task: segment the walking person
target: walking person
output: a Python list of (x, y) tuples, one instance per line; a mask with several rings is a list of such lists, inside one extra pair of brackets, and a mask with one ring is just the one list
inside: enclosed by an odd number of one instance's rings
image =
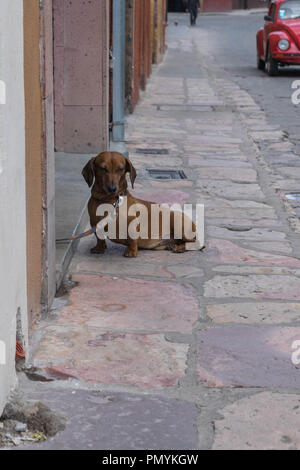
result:
[(190, 14), (190, 20), (191, 26), (194, 26), (196, 23), (197, 18), (198, 14), (198, 9), (200, 9), (200, 0), (188, 0), (188, 7)]

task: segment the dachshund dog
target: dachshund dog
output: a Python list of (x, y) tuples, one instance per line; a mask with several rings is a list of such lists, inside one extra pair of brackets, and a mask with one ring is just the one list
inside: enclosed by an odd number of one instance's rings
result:
[[(88, 210), (91, 227), (95, 227), (103, 218), (97, 215), (97, 208), (103, 204), (117, 204), (120, 196), (127, 196), (127, 209), (125, 215), (126, 219), (125, 224), (127, 229), (132, 222), (136, 222), (136, 215), (129, 215), (132, 205), (143, 206), (147, 209), (146, 234), (142, 235), (137, 239), (130, 238), (128, 229), (126, 238), (119, 238), (120, 229), (121, 209), (119, 206), (116, 211), (116, 236), (112, 241), (125, 245), (127, 247), (124, 253), (124, 257), (136, 257), (139, 249), (168, 249), (176, 253), (181, 253), (185, 251), (187, 241), (191, 243), (196, 241), (196, 236), (194, 235), (187, 239), (183, 234), (180, 240), (174, 237), (174, 223), (176, 218), (174, 211), (170, 211), (169, 218), (170, 222), (169, 231), (170, 236), (167, 240), (163, 231), (162, 213), (159, 213), (159, 219), (158, 237), (150, 238), (153, 233), (151, 225), (151, 207), (154, 203), (138, 199), (129, 193), (127, 186), (126, 174), (129, 173), (131, 184), (133, 189), (136, 176), (136, 171), (131, 162), (121, 154), (117, 152), (104, 152), (90, 160), (82, 170), (82, 174), (89, 187), (92, 187), (91, 192), (91, 197), (88, 203)], [(106, 244), (105, 239), (100, 239), (95, 232), (97, 243), (95, 247), (91, 249), (91, 253), (101, 254), (105, 252), (106, 248)], [(192, 227), (194, 233), (196, 232), (196, 228), (193, 222)], [(183, 221), (185, 216), (181, 214)], [(143, 229), (138, 225), (140, 231)]]

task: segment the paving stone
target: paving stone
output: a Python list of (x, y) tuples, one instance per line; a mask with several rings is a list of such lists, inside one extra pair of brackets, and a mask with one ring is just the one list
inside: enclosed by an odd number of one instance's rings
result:
[(241, 168), (240, 169), (234, 168), (217, 168), (219, 167), (213, 168), (202, 168), (197, 171), (199, 178), (211, 178), (217, 180), (228, 180), (236, 182), (248, 182), (246, 183), (256, 182), (257, 178), (257, 174), (255, 170), (251, 169), (247, 169)]
[(166, 182), (151, 180), (150, 183), (152, 187), (158, 188), (161, 190), (184, 188), (185, 187), (192, 187), (194, 183), (192, 181), (186, 180), (175, 180)]
[[(268, 240), (273, 241), (284, 240), (286, 237), (285, 233), (275, 231), (270, 229), (258, 228), (244, 229), (246, 230), (238, 229), (236, 230), (218, 227), (210, 226), (207, 229), (208, 235), (225, 239), (233, 239), (256, 240)], [(272, 245), (270, 243), (266, 243), (261, 246), (266, 248)], [(282, 245), (280, 243), (279, 246), (273, 244), (273, 248), (278, 248)], [(256, 243), (256, 247), (259, 247), (260, 245)], [(287, 246), (287, 250), (289, 251), (289, 246)]]
[(290, 254), (292, 253), (292, 249), (289, 243), (275, 242), (258, 242), (254, 243), (249, 243), (249, 247), (252, 248), (256, 248), (262, 251), (272, 252), (276, 252), (284, 254)]
[(219, 225), (220, 227), (233, 229), (237, 227), (237, 228), (262, 227), (272, 227), (276, 226), (277, 229), (280, 224), (278, 219), (262, 218), (258, 220), (241, 218), (235, 218), (237, 219), (226, 217), (221, 217), (217, 218), (210, 218), (209, 223), (212, 225), (217, 226)]
[[(51, 370), (52, 374), (68, 376), (88, 382), (125, 385), (129, 385), (137, 387), (150, 387), (156, 389), (161, 389), (175, 386), (179, 379), (185, 375), (188, 345), (170, 342), (161, 334), (151, 335), (139, 334), (114, 333), (94, 328), (89, 328), (85, 326), (56, 325), (46, 327), (37, 352), (34, 356), (34, 366)], [(113, 308), (120, 307), (116, 304), (107, 306), (111, 309), (110, 315), (114, 315)]]
[[(252, 208), (254, 209), (248, 208), (243, 209), (241, 208), (228, 208), (220, 206), (221, 207), (206, 207), (205, 213), (206, 217), (213, 218), (219, 218), (223, 217), (225, 220), (226, 218), (241, 219), (246, 218), (254, 220), (260, 220), (264, 218), (267, 219), (276, 219), (276, 211), (272, 208), (260, 209)], [(200, 202), (202, 200), (199, 198)]]
[(138, 155), (134, 156), (132, 154), (131, 159), (131, 160), (134, 166), (138, 169), (148, 167), (146, 168), (168, 167), (172, 168), (175, 166), (181, 166), (182, 162), (180, 158), (165, 156), (159, 155), (159, 157), (147, 156)]
[(268, 149), (280, 152), (285, 151), (283, 152), (291, 150), (293, 148), (293, 144), (291, 142), (287, 141), (286, 142), (282, 142), (276, 143), (269, 145)]
[(300, 279), (293, 276), (285, 275), (251, 275), (245, 276), (230, 275), (226, 276), (215, 276), (212, 280), (205, 282), (205, 289), (204, 293), (205, 297), (220, 298), (245, 298), (289, 300), (300, 300)]
[[(184, 333), (191, 333), (193, 323), (198, 319), (199, 313), (197, 301), (191, 288), (168, 282), (149, 281), (138, 279), (121, 278), (117, 279), (97, 275), (75, 274), (71, 279), (79, 284), (70, 292), (70, 305), (63, 307), (59, 320), (59, 324), (79, 325), (108, 329), (128, 331), (178, 331)], [(174, 266), (172, 271), (176, 272), (178, 268)], [(186, 270), (186, 276), (190, 272)]]
[(233, 200), (222, 198), (218, 198), (210, 196), (205, 195), (201, 196), (199, 194), (199, 200), (203, 202), (207, 208), (213, 208), (218, 207), (216, 208), (233, 209), (241, 209), (239, 208), (248, 209), (255, 209), (261, 211), (267, 210), (268, 211), (272, 211), (273, 209), (272, 207), (264, 203), (250, 200), (243, 200), (245, 199), (237, 200)]
[[(79, 270), (89, 271), (90, 268), (93, 273), (96, 268), (98, 273), (102, 273), (103, 268), (107, 273), (111, 269), (111, 273), (121, 275), (128, 272), (132, 269), (132, 273), (136, 268), (137, 272), (149, 263), (162, 266), (155, 271), (155, 266), (149, 268), (149, 275), (155, 274), (155, 272), (159, 273), (161, 277), (169, 276), (168, 272), (163, 269), (164, 266), (182, 265), (181, 264), (189, 265), (197, 259), (201, 264), (202, 252), (197, 252), (173, 253), (167, 250), (139, 250), (137, 258), (124, 260), (123, 255), (125, 247), (121, 245), (107, 240), (107, 250), (104, 255), (96, 255), (90, 253), (90, 249), (95, 245), (95, 240), (88, 238), (81, 240), (75, 257), (72, 264), (72, 272), (76, 272), (77, 268), (80, 264)], [(121, 269), (118, 271), (118, 266)]]
[(300, 259), (295, 258), (251, 250), (243, 248), (228, 240), (214, 239), (210, 239), (207, 244), (208, 248), (205, 255), (208, 255), (211, 262), (231, 264), (252, 265), (290, 267), (300, 268)]
[(213, 194), (220, 197), (236, 199), (261, 200), (265, 200), (265, 197), (258, 184), (247, 184), (232, 182), (228, 180), (221, 183), (220, 185), (220, 181), (213, 179), (200, 179), (202, 180), (197, 180), (196, 185), (201, 193)]
[[(125, 261), (123, 262), (113, 261), (109, 260), (109, 255), (98, 255), (102, 258), (99, 260), (98, 256), (88, 254), (87, 256), (83, 256), (81, 260), (75, 259), (71, 266), (71, 273), (79, 272), (99, 274), (99, 271), (102, 275), (121, 276), (129, 276), (138, 278), (143, 277), (148, 277), (156, 279), (172, 279), (185, 277), (202, 276), (204, 274), (202, 269), (192, 266), (181, 264), (176, 265), (173, 257), (173, 265), (167, 266), (158, 263), (154, 264), (147, 263), (146, 265), (139, 255), (139, 262), (129, 263)], [(123, 260), (122, 252), (119, 259)], [(105, 256), (106, 262), (102, 262)]]
[[(195, 146), (195, 147), (192, 151), (191, 147), (189, 151), (184, 153), (188, 153), (187, 157), (194, 160), (198, 158), (202, 160), (210, 161), (213, 159), (219, 162), (223, 161), (227, 162), (229, 160), (234, 163), (235, 161), (238, 165), (239, 162), (244, 163), (248, 162), (248, 158), (243, 154), (238, 152), (232, 152), (229, 154), (225, 152), (223, 155), (220, 151), (211, 153), (209, 152), (203, 152), (201, 146), (199, 149), (199, 146)], [(191, 159), (191, 163), (192, 165), (192, 161)]]
[(189, 199), (190, 195), (185, 192), (177, 190), (151, 190), (148, 189), (144, 190), (132, 190), (131, 193), (134, 196), (140, 199), (149, 201), (157, 203), (166, 203), (171, 204), (178, 203), (182, 205)]
[(258, 387), (299, 388), (300, 384), (299, 366), (294, 365), (292, 361), (292, 346), (295, 341), (300, 339), (300, 327), (286, 327), (262, 325), (258, 326), (236, 325), (223, 327), (219, 326), (197, 332), (198, 379), (210, 387)]
[(265, 266), (250, 266), (244, 265), (240, 266), (230, 265), (220, 265), (222, 266), (217, 266), (212, 269), (213, 272), (218, 272), (236, 274), (289, 274), (300, 277), (300, 269), (274, 266), (273, 267)]
[(296, 394), (283, 394), (268, 392), (256, 394), (241, 399), (232, 404), (228, 405), (218, 412), (222, 415), (222, 420), (215, 420), (215, 437), (213, 446), (213, 450), (300, 450), (300, 396)]
[(227, 144), (241, 144), (243, 139), (232, 137), (229, 132), (225, 135), (220, 132), (219, 131), (219, 125), (217, 130), (216, 128), (215, 131), (213, 135), (188, 135), (188, 136), (184, 145), (186, 145), (190, 143), (195, 144), (197, 144), (200, 148), (202, 144), (214, 144), (218, 143), (222, 145)]
[(251, 132), (250, 134), (253, 139), (255, 142), (266, 141), (273, 141), (277, 142), (283, 138), (284, 137), (284, 133), (281, 131), (269, 131), (269, 132), (264, 130), (264, 131)]
[(236, 168), (252, 168), (252, 165), (248, 163), (243, 161), (231, 160), (228, 161), (226, 160), (205, 159), (197, 157), (190, 157), (189, 155), (188, 160), (190, 166), (203, 167), (211, 167)]
[(214, 323), (234, 323), (245, 324), (258, 323), (271, 324), (300, 322), (300, 303), (276, 302), (247, 302), (245, 303), (214, 304), (207, 306), (207, 315), (211, 318)]
[(152, 395), (139, 395), (135, 394), (78, 390), (74, 391), (68, 390), (52, 389), (48, 391), (40, 390), (32, 394), (31, 398), (42, 402), (47, 406), (56, 410), (67, 419), (65, 429), (56, 436), (43, 443), (32, 446), (26, 446), (26, 449), (45, 450), (164, 450), (188, 450), (197, 448), (197, 409), (195, 405), (182, 400), (168, 399)]
[(300, 168), (298, 167), (293, 166), (291, 167), (278, 167), (278, 171), (284, 175), (285, 176), (292, 178), (300, 178)]

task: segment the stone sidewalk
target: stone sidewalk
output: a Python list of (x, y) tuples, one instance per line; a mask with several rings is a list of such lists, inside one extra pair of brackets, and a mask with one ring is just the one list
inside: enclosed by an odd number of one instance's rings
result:
[[(201, 29), (171, 26), (168, 30), (168, 50), (164, 63), (156, 69), (136, 110), (127, 123), (127, 143), (131, 159), (138, 171), (135, 193), (153, 201), (204, 203), (206, 213), (206, 251), (181, 254), (166, 252), (140, 252), (137, 259), (122, 258), (124, 248), (111, 244), (103, 257), (88, 253), (95, 240), (87, 239), (82, 242), (70, 269), (72, 289), (56, 301), (50, 315), (40, 323), (35, 333), (32, 362), (46, 382), (33, 382), (21, 374), (21, 389), (32, 398), (37, 398), (67, 417), (67, 429), (36, 448), (93, 449), (300, 449), (300, 365), (293, 365), (292, 358), (294, 341), (300, 340), (300, 282), (299, 223), (296, 211), (285, 197), (286, 192), (298, 189), (299, 159), (282, 130), (269, 127), (263, 112), (248, 94), (227, 78), (201, 51), (202, 34)], [(145, 169), (183, 169), (188, 179), (164, 181), (151, 179)]]

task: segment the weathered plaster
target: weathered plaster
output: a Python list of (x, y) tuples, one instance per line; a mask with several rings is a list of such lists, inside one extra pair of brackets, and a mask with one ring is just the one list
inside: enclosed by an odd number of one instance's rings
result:
[(19, 0), (12, 0), (0, 2), (0, 78), (6, 85), (6, 95), (5, 104), (0, 104), (0, 153), (1, 157), (0, 188), (0, 294), (1, 301), (0, 314), (0, 341), (4, 342), (6, 350), (6, 357), (5, 364), (0, 365), (0, 415), (11, 389), (16, 385), (15, 364), (16, 330), (16, 317), (19, 310), (20, 313), (25, 346), (27, 342), (26, 249), (25, 164), (25, 127), (23, 53), (23, 7)]

